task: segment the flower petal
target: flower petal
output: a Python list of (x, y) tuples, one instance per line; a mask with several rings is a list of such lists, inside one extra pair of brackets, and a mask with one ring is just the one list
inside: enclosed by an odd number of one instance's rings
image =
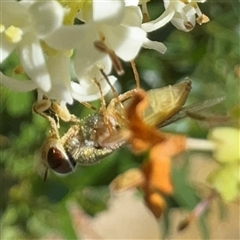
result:
[(189, 4), (184, 7), (178, 12), (175, 13), (174, 16), (171, 21), (174, 26), (178, 29), (186, 32), (190, 31), (195, 27), (196, 19), (196, 11), (194, 7), (191, 5)]
[(30, 80), (28, 81), (22, 81), (9, 77), (5, 75), (1, 72), (0, 73), (0, 80), (1, 84), (2, 84), (8, 88), (13, 91), (20, 92), (26, 92), (31, 91), (37, 88), (37, 87), (36, 83)]
[(240, 161), (240, 150), (239, 146), (240, 142), (240, 129), (231, 127), (216, 127), (218, 128), (214, 128), (209, 132), (208, 137), (211, 140), (215, 142), (216, 146), (216, 150), (214, 153), (214, 157), (218, 162), (225, 163), (230, 163), (236, 161)]
[[(1, 23), (5, 28), (6, 29), (12, 26), (20, 28), (24, 27), (27, 21), (27, 14), (26, 9), (20, 4), (16, 1), (1, 1), (0, 7), (1, 17)], [(2, 63), (11, 53), (17, 45), (16, 43), (9, 42), (5, 36), (4, 37), (4, 32), (1, 33), (0, 44), (0, 53), (1, 51), (0, 58), (0, 63)]]
[(140, 27), (142, 22), (142, 14), (141, 9), (137, 6), (130, 6), (125, 8), (125, 12), (124, 17), (121, 23), (123, 25), (133, 26), (137, 26)]
[(87, 25), (74, 25), (70, 26), (63, 26), (58, 29), (52, 34), (45, 38), (44, 41), (51, 47), (60, 50), (67, 50), (78, 47), (81, 41), (85, 36), (89, 28)]
[(52, 1), (54, 0), (50, 1), (40, 1), (33, 4), (31, 6), (29, 9), (29, 14), (31, 18), (33, 29), (36, 31), (39, 38), (43, 38), (45, 37), (61, 26), (63, 21), (64, 15), (64, 10), (60, 3), (57, 1)]
[(164, 54), (165, 53), (167, 49), (165, 45), (163, 43), (155, 41), (152, 41), (146, 38), (144, 42), (143, 47), (147, 49), (153, 49), (157, 51), (162, 54)]
[(143, 29), (147, 32), (151, 32), (156, 30), (160, 28), (169, 22), (173, 18), (174, 14), (174, 10), (172, 9), (166, 9), (165, 12), (156, 19), (152, 21), (145, 23), (142, 24), (142, 29)]
[(46, 95), (51, 99), (55, 99), (67, 102), (67, 103), (71, 104), (73, 103), (73, 99), (71, 95), (71, 89), (70, 68), (70, 60), (68, 55), (63, 52), (59, 54), (54, 56), (49, 57), (47, 62), (47, 66), (49, 70), (49, 73), (51, 77), (51, 82), (52, 86), (50, 91), (45, 94)]
[(77, 51), (74, 62), (76, 74), (80, 82), (83, 81), (92, 81), (92, 79), (97, 79), (97, 80), (102, 78), (102, 74), (100, 72), (99, 68), (102, 68), (107, 76), (110, 72), (112, 67), (112, 63), (108, 55), (99, 51), (94, 47), (93, 42), (97, 39), (96, 34), (96, 32), (90, 31), (90, 32), (87, 37), (83, 40)]
[(225, 202), (230, 202), (235, 200), (239, 197), (240, 193), (239, 189), (240, 177), (240, 167), (239, 163), (236, 162), (231, 164), (227, 164), (219, 168), (214, 171), (209, 175), (208, 180), (217, 191)]
[(28, 23), (27, 14), (27, 9), (23, 6), (22, 6), (21, 2), (15, 1), (1, 1), (0, 9), (1, 15), (1, 23), (3, 23), (4, 24), (6, 28), (11, 26), (12, 25), (16, 27), (22, 28), (23, 27)]
[(138, 6), (139, 4), (139, 0), (125, 0), (125, 5), (126, 7), (131, 6)]
[(115, 51), (116, 55), (120, 57), (122, 60), (126, 61), (130, 61), (134, 59), (137, 55), (145, 40), (146, 36), (146, 32), (141, 29), (142, 28), (136, 27), (129, 27), (118, 25), (120, 26), (110, 27), (105, 27), (103, 30), (105, 37), (106, 35), (106, 40), (107, 46), (108, 46)]
[(124, 15), (124, 9), (125, 5), (124, 0), (110, 1), (103, 1), (93, 0), (93, 10), (92, 14), (93, 14), (92, 20), (95, 22), (100, 23), (100, 22), (109, 24), (110, 25), (115, 25), (120, 23)]
[(179, 17), (180, 15), (178, 14), (174, 14), (177, 16), (175, 17), (171, 20), (171, 22), (177, 29), (187, 32), (191, 31), (194, 27), (195, 25), (195, 21), (185, 21), (180, 17)]
[[(92, 85), (90, 85), (87, 87), (74, 82), (71, 82), (72, 90), (72, 94), (73, 98), (80, 102), (88, 102), (96, 100), (100, 98), (101, 96), (100, 91), (96, 84), (93, 81)], [(100, 81), (101, 89), (103, 95), (106, 95), (110, 89), (110, 87), (106, 81)], [(117, 79), (113, 76), (108, 76), (108, 78), (111, 84), (113, 85)]]
[(0, 53), (1, 51), (0, 58), (0, 63), (2, 63), (6, 58), (7, 60), (7, 58), (15, 48), (17, 44), (8, 42), (4, 36), (1, 36), (0, 41)]
[(41, 89), (45, 92), (49, 91), (51, 87), (51, 80), (47, 69), (45, 63), (44, 53), (43, 52), (40, 44), (38, 40), (32, 33), (27, 33), (29, 34), (25, 34), (23, 39), (19, 44), (19, 54), (21, 61), (22, 64), (26, 72), (32, 80), (34, 80)]

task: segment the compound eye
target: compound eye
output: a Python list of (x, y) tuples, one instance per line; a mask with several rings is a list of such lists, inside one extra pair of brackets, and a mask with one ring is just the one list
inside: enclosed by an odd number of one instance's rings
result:
[(47, 160), (49, 167), (53, 170), (58, 173), (65, 174), (73, 171), (74, 167), (75, 166), (72, 166), (69, 160), (66, 156), (66, 155), (62, 153), (62, 151), (57, 148), (53, 147), (51, 147), (48, 152), (47, 155)]

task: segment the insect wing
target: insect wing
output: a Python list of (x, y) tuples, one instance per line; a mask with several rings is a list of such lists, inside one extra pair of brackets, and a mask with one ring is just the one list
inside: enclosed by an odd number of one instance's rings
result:
[(190, 117), (194, 115), (195, 113), (197, 114), (201, 111), (205, 109), (209, 108), (220, 103), (221, 102), (226, 98), (224, 97), (218, 97), (220, 98), (216, 98), (208, 100), (200, 104), (196, 104), (183, 107), (179, 112), (157, 125), (160, 128), (168, 125), (185, 117), (190, 116)]
[(170, 118), (178, 112), (179, 112), (185, 103), (191, 89), (191, 82), (190, 80), (186, 80), (178, 84), (157, 89), (154, 89), (147, 92), (149, 106), (145, 111), (143, 115), (144, 121), (147, 125), (157, 126), (166, 120)]
[[(144, 122), (149, 125), (157, 126), (177, 113), (182, 107), (185, 103), (191, 89), (191, 80), (187, 79), (180, 83), (174, 85), (148, 91), (147, 95), (149, 106), (144, 112), (143, 115)], [(112, 145), (121, 143), (122, 145), (129, 137), (127, 131), (120, 130), (116, 132), (102, 142), (102, 146), (107, 147), (111, 147)], [(122, 119), (118, 117), (118, 113), (120, 108), (116, 101), (113, 99), (108, 107), (108, 113), (113, 115), (117, 120), (120, 126), (125, 124), (121, 124)], [(126, 93), (119, 96), (119, 100), (124, 104), (124, 107), (126, 110), (131, 103), (135, 94), (134, 90)]]

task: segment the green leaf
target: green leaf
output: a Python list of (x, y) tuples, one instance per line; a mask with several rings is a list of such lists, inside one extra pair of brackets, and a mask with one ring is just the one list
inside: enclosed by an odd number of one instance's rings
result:
[(188, 175), (187, 171), (185, 169), (181, 169), (173, 168), (172, 173), (173, 182), (175, 191), (174, 196), (175, 199), (181, 207), (191, 210), (199, 203), (200, 199), (196, 192), (196, 191), (190, 184), (187, 179)]
[(34, 101), (33, 94), (31, 93), (17, 93), (17, 92), (15, 93), (10, 95), (7, 100), (6, 104), (6, 108), (9, 114), (13, 117), (18, 117), (23, 116), (27, 114), (31, 113), (32, 105)]

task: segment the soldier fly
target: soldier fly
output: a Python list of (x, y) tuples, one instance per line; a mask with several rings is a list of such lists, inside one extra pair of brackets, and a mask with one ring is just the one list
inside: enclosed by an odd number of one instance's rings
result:
[[(34, 112), (44, 117), (50, 122), (51, 128), (50, 134), (42, 147), (42, 158), (47, 168), (51, 169), (58, 173), (64, 174), (72, 172), (75, 168), (77, 164), (86, 165), (90, 165), (98, 162), (126, 143), (126, 139), (114, 139), (114, 136), (120, 129), (127, 128), (128, 123), (126, 117), (125, 104), (133, 98), (138, 89), (133, 89), (117, 96), (110, 101), (109, 105), (86, 117), (81, 119), (69, 113), (66, 107), (62, 107), (56, 102), (45, 99), (36, 103), (33, 107)], [(153, 126), (162, 127), (187, 116), (190, 112), (198, 111), (216, 104), (223, 100), (221, 98), (210, 100), (202, 104), (187, 107), (183, 107), (191, 89), (191, 82), (188, 78), (187, 80), (174, 85), (148, 91), (147, 94), (149, 102), (149, 106), (145, 111), (143, 115), (144, 122)], [(73, 123), (67, 132), (61, 137), (59, 133), (59, 119)], [(108, 139), (107, 147), (104, 146), (104, 139)], [(112, 143), (108, 144), (112, 136), (113, 140)]]

